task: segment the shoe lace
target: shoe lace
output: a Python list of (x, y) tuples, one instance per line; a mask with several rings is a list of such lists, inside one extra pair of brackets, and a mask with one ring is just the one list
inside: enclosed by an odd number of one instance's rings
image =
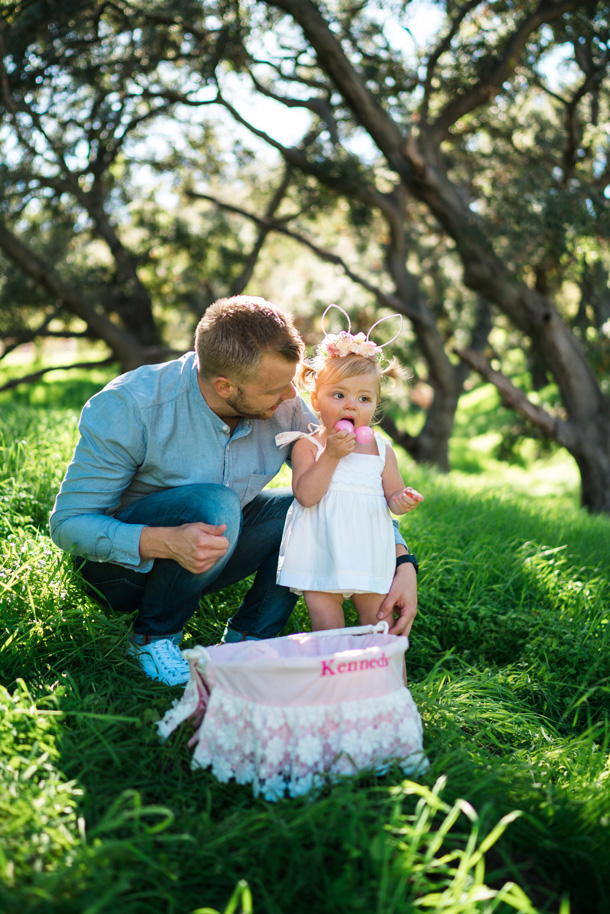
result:
[(168, 671), (175, 672), (185, 662), (182, 657), (178, 648), (172, 641), (163, 639), (154, 644), (153, 654), (157, 663)]

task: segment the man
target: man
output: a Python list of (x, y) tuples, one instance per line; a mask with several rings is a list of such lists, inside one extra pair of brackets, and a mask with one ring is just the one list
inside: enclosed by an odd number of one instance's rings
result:
[[(184, 625), (196, 611), (201, 596), (228, 586), (257, 572), (253, 584), (224, 632), (224, 642), (273, 637), (285, 626), (297, 597), (276, 583), (278, 552), (286, 514), (293, 497), (289, 489), (263, 489), (279, 470), (287, 454), (275, 445), (275, 435), (286, 430), (306, 430), (315, 419), (291, 382), (305, 346), (290, 318), (260, 297), (238, 296), (220, 300), (207, 309), (196, 330), (195, 351), (171, 362), (143, 367), (116, 378), (84, 406), (79, 426), (81, 435), (50, 517), (51, 536), (57, 545), (73, 554), (91, 597), (119, 612), (137, 612), (130, 649), (147, 675), (173, 686), (187, 681), (190, 671), (179, 650)], [(398, 565), (393, 584), (379, 613), (394, 623), (390, 631), (408, 633), (416, 612), (416, 570), (409, 563)], [(396, 526), (397, 555), (408, 553)]]

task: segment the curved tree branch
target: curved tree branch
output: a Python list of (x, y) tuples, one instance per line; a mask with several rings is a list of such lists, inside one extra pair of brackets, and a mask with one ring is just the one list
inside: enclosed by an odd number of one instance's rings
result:
[(564, 185), (568, 182), (576, 166), (578, 149), (582, 147), (582, 143), (584, 128), (582, 120), (579, 120), (578, 114), (579, 104), (585, 96), (598, 88), (607, 72), (607, 64), (610, 59), (610, 54), (607, 52), (601, 66), (592, 69), (586, 74), (582, 83), (569, 101), (565, 103), (564, 116), (564, 122), (566, 130), (566, 144), (564, 149), (562, 166), (563, 174), (562, 181)]
[(436, 67), (441, 56), (450, 48), (451, 42), (457, 33), (466, 15), (479, 4), (482, 0), (468, 0), (457, 11), (453, 19), (450, 30), (442, 39), (429, 58), (426, 67), (426, 74), (423, 86), (424, 90), (424, 97), (422, 102), (421, 117), (423, 124), (427, 125), (432, 82)]
[(395, 166), (400, 162), (401, 167), (411, 167), (404, 159), (401, 152), (404, 138), (398, 127), (366, 86), (364, 81), (355, 71), (346, 56), (338, 40), (329, 28), (318, 7), (312, 0), (273, 0), (269, 4), (283, 10), (294, 18), (301, 26), (307, 38), (315, 49), (317, 54), (324, 62), (324, 70), (346, 100), (356, 118), (369, 133), (375, 143), (391, 164)]
[[(232, 294), (239, 294), (243, 292), (252, 276), (257, 262), (268, 234), (273, 230), (270, 225), (260, 225), (256, 240), (240, 275), (232, 287)], [(292, 169), (287, 166), (279, 184), (270, 201), (264, 218), (271, 223), (276, 211), (285, 197), (291, 182), (292, 174)]]
[(524, 18), (516, 31), (512, 32), (507, 41), (500, 56), (494, 55), (494, 66), (473, 86), (461, 95), (449, 102), (433, 124), (431, 130), (438, 144), (447, 136), (449, 129), (461, 118), (487, 102), (498, 92), (504, 82), (515, 70), (530, 35), (543, 24), (559, 18), (566, 12), (576, 9), (581, 5), (580, 0), (561, 0), (555, 3), (542, 0), (536, 10)]
[[(376, 207), (389, 218), (393, 215), (394, 205), (389, 194), (384, 194), (365, 180), (363, 175), (359, 175), (359, 180), (349, 181), (345, 175), (338, 176), (327, 171), (316, 162), (312, 162), (299, 147), (286, 147), (263, 131), (255, 127), (248, 121), (227, 101), (220, 96), (218, 102), (224, 106), (239, 124), (245, 127), (254, 135), (263, 140), (278, 151), (287, 162), (304, 173), (316, 178), (323, 184), (347, 197), (355, 198), (371, 206)], [(309, 141), (309, 137), (304, 139), (304, 146)]]
[(251, 73), (250, 75), (255, 88), (260, 94), (277, 101), (288, 108), (303, 108), (312, 112), (318, 116), (327, 126), (333, 144), (339, 143), (339, 136), (337, 124), (333, 111), (328, 98), (328, 88), (326, 91), (327, 98), (319, 97), (320, 96), (300, 99), (292, 98), (280, 95), (265, 86)]
[(66, 365), (52, 365), (18, 378), (14, 378), (0, 386), (0, 393), (15, 388), (24, 384), (31, 384), (50, 372), (60, 370), (67, 370), (96, 368), (109, 365), (115, 362), (114, 355), (97, 361), (79, 362)]
[(62, 280), (52, 266), (42, 260), (25, 246), (4, 224), (0, 222), (0, 249), (20, 268), (23, 273), (33, 279), (37, 285), (46, 291), (54, 301), (61, 300), (66, 309), (86, 322), (95, 336), (106, 343), (124, 367), (134, 367), (151, 360), (152, 350), (143, 347), (137, 339), (128, 332), (123, 330), (101, 313), (71, 285)]
[(551, 438), (563, 446), (568, 447), (574, 447), (574, 435), (569, 423), (564, 421), (553, 415), (543, 408), (531, 402), (523, 391), (515, 386), (509, 378), (501, 372), (494, 369), (489, 361), (482, 353), (466, 348), (457, 348), (453, 351), (463, 361), (486, 380), (494, 385), (498, 391), (504, 404), (522, 415), (535, 425), (545, 437)]
[[(13, 333), (9, 330), (4, 333), (5, 340), (0, 358), (3, 359), (10, 353), (25, 343), (32, 341), (42, 335), (49, 335), (45, 333), (50, 323), (60, 315), (63, 309), (63, 304), (60, 303), (46, 316), (40, 326), (35, 329), (26, 331), (22, 329)], [(5, 341), (13, 340), (9, 343)]]
[(303, 235), (287, 228), (283, 221), (259, 216), (235, 205), (226, 203), (211, 195), (194, 191), (187, 191), (187, 196), (192, 199), (202, 199), (213, 203), (223, 210), (237, 214), (270, 231), (274, 231), (296, 241), (313, 252), (320, 260), (340, 267), (348, 278), (372, 294), (380, 304), (398, 311), (414, 322), (421, 322), (422, 316), (420, 312), (411, 308), (408, 303), (389, 293), (385, 292), (351, 269), (341, 257), (333, 252), (319, 246)]

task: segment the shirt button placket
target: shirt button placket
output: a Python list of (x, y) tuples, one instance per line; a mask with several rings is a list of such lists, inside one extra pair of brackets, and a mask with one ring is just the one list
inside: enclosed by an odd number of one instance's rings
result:
[[(225, 449), (223, 477), (223, 483), (226, 487), (230, 487), (231, 469), (231, 460), (232, 454), (230, 453), (231, 441), (228, 439)], [(223, 432), (227, 435), (231, 434), (228, 426), (223, 426)]]

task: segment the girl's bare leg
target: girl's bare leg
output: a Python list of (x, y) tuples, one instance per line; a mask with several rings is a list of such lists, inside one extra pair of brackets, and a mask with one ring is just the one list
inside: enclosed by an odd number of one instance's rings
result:
[[(378, 624), (377, 613), (385, 595), (379, 594), (372, 593), (368, 594), (353, 594), (352, 599), (358, 614), (360, 625)], [(406, 687), (407, 685), (406, 662), (403, 662), (403, 680)]]
[(312, 591), (305, 591), (303, 595), (309, 613), (312, 631), (333, 629), (344, 627), (345, 623), (343, 608), (343, 595), (341, 594)]
[(385, 597), (385, 594), (370, 593), (353, 594), (352, 599), (359, 618), (360, 625), (377, 624), (379, 620), (377, 618), (377, 613)]

